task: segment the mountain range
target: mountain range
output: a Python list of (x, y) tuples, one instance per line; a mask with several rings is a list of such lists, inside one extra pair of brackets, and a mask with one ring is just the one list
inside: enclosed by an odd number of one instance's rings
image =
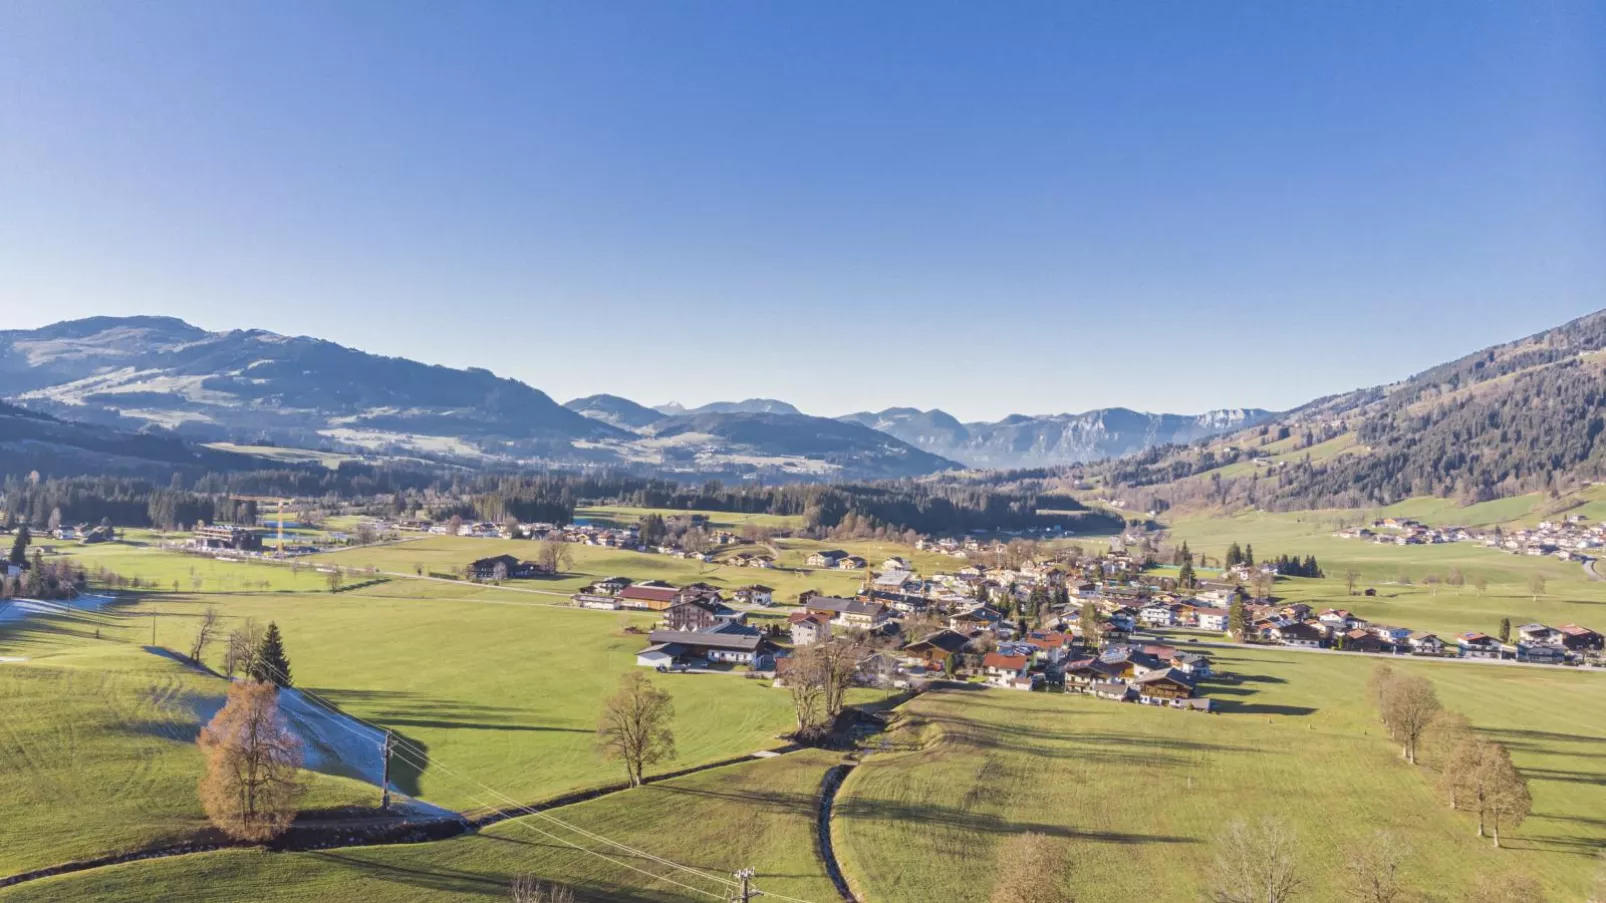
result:
[(1147, 414), (1121, 408), (965, 423), (940, 410), (893, 408), (832, 418), (812, 416), (774, 398), (653, 408), (613, 395), (593, 395), (560, 405), (540, 390), (479, 368), (456, 369), (368, 353), (326, 341), (253, 330), (210, 332), (168, 317), (98, 317), (0, 334), (0, 471), (169, 472), (246, 467), (265, 444), (503, 469), (550, 465), (623, 468), (662, 474), (793, 480), (881, 479), (920, 476), (948, 470), (1073, 467), (1075, 482), (1111, 495), (1138, 496), (1145, 507), (1198, 503), (1231, 507), (1364, 507), (1421, 495), (1451, 496), (1467, 503), (1538, 490), (1562, 495), (1606, 474), (1606, 310), (1523, 339), (1491, 347), (1394, 383), (1321, 398), (1284, 413), (1235, 408), (1197, 415)]
[(479, 368), (457, 369), (373, 354), (324, 340), (252, 329), (212, 332), (168, 316), (92, 317), (29, 330), (0, 331), (0, 396), (21, 409), (51, 415), (57, 422), (107, 427), (121, 434), (166, 435), (198, 445), (241, 448), (270, 444), (501, 467), (538, 463), (622, 467), (673, 473), (792, 479), (890, 478), (916, 476), (967, 466), (991, 468), (1051, 466), (1131, 453), (1160, 443), (1186, 441), (1241, 426), (1265, 415), (1259, 411), (1215, 412), (1197, 417), (1140, 414), (1120, 409), (1046, 417), (1012, 417), (1000, 422), (963, 424), (941, 411), (902, 409), (834, 418), (809, 416), (783, 400), (756, 398), (685, 407), (675, 403), (652, 408), (614, 395), (594, 395), (560, 405), (538, 389)]
[(1470, 354), (1397, 382), (1321, 398), (1253, 425), (1191, 445), (1157, 446), (1131, 457), (1086, 468), (1081, 478), (1141, 509), (1196, 504), (1231, 509), (1370, 508), (1420, 496), (1439, 496), (1470, 504), (1527, 493), (1545, 493), (1559, 509), (1580, 501), (1579, 492), (1606, 478), (1606, 311), (1598, 311), (1552, 329)]

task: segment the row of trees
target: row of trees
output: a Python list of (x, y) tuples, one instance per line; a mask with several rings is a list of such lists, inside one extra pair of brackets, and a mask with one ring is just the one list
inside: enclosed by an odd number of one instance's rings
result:
[[(1206, 898), (1213, 903), (1292, 903), (1305, 897), (1312, 884), (1302, 858), (1297, 834), (1281, 819), (1267, 818), (1255, 823), (1235, 821), (1218, 837), (1214, 857), (1205, 876)], [(1075, 897), (1064, 889), (1072, 869), (1061, 841), (1035, 831), (1007, 837), (998, 847), (994, 887), (988, 903), (1074, 903)], [(1371, 834), (1345, 852), (1336, 875), (1318, 885), (1319, 889), (1334, 889), (1353, 903), (1401, 903), (1408, 898), (1406, 874), (1412, 851), (1402, 838), (1384, 829)], [(1478, 875), (1464, 900), (1468, 903), (1540, 903), (1544, 897), (1536, 880), (1516, 872)], [(1606, 901), (1606, 857), (1603, 853), (1602, 871), (1591, 899)]]
[(1439, 771), (1439, 787), (1449, 807), (1477, 815), (1477, 837), (1491, 836), (1494, 846), (1501, 847), (1500, 828), (1519, 826), (1531, 811), (1532, 799), (1525, 776), (1514, 766), (1509, 752), (1503, 745), (1478, 734), (1463, 715), (1443, 708), (1432, 682), (1425, 677), (1400, 673), (1386, 664), (1379, 664), (1368, 685), (1382, 723), (1401, 748), (1401, 756), (1412, 766), (1420, 763), (1426, 750), (1428, 762)]

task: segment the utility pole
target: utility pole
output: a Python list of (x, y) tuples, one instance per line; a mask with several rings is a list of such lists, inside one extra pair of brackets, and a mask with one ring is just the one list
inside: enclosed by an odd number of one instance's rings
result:
[(389, 781), (392, 748), (393, 744), (393, 732), (387, 728), (382, 746), (383, 767), (381, 810), (387, 811), (390, 804)]
[(755, 873), (752, 868), (745, 868), (733, 874), (741, 883), (741, 888), (737, 897), (733, 898), (732, 903), (749, 903), (758, 893), (752, 890), (750, 883)]

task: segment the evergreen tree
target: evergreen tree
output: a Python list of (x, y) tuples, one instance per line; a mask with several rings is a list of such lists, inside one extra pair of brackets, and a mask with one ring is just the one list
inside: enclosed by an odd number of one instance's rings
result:
[(1229, 607), (1228, 629), (1231, 634), (1240, 639), (1248, 636), (1250, 624), (1247, 609), (1241, 596), (1235, 596)]
[(273, 683), (282, 687), (292, 686), (290, 663), (284, 651), (282, 637), (276, 623), (270, 622), (260, 644), (247, 669), (247, 676), (254, 680)]
[(1512, 626), (1510, 617), (1504, 617), (1500, 623), (1498, 636), (1501, 643), (1508, 643), (1510, 639), (1511, 629)]
[(1243, 563), (1248, 566), (1253, 567), (1255, 563), (1252, 544), (1246, 544), (1244, 548)]
[(9, 564), (17, 566), (21, 566), (26, 563), (26, 552), (31, 539), (30, 531), (25, 524), (18, 528), (9, 556)]
[(1186, 589), (1193, 589), (1196, 583), (1196, 578), (1193, 563), (1193, 556), (1185, 541), (1181, 550), (1181, 565), (1178, 578), (1179, 585)]
[(1238, 543), (1234, 541), (1229, 546), (1225, 556), (1224, 563), (1225, 567), (1231, 568), (1243, 563), (1243, 552)]

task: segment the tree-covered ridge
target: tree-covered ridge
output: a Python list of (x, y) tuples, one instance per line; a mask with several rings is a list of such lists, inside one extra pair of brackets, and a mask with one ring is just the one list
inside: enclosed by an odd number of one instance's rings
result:
[[(1385, 505), (1413, 496), (1433, 495), (1470, 503), (1535, 491), (1563, 492), (1606, 475), (1606, 448), (1600, 440), (1606, 419), (1606, 314), (1604, 310), (1526, 339), (1497, 346), (1430, 369), (1397, 384), (1361, 390), (1312, 402), (1273, 422), (1208, 443), (1152, 449), (1132, 458), (1093, 466), (1084, 474), (1112, 488), (1140, 489), (1157, 504), (1203, 503), (1280, 509)], [(1341, 451), (1325, 455), (1318, 445), (1347, 442)]]

